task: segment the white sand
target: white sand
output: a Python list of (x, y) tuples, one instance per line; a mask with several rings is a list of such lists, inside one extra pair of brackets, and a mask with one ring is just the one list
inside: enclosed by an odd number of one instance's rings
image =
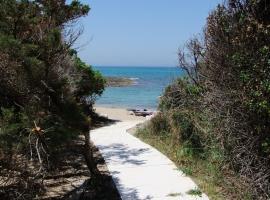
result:
[(131, 112), (126, 109), (122, 108), (111, 108), (107, 107), (95, 106), (94, 108), (98, 114), (108, 117), (110, 119), (122, 121), (136, 121), (141, 122), (146, 120), (146, 117), (137, 116), (133, 115), (131, 115)]

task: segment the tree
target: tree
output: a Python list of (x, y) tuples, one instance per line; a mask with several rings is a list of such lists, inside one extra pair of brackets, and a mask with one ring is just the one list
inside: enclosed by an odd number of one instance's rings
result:
[[(26, 198), (32, 198), (34, 185), (38, 184), (39, 189), (43, 183), (39, 181), (49, 168), (50, 156), (55, 150), (80, 133), (84, 133), (86, 137), (86, 147), (89, 143), (88, 134), (90, 124), (89, 105), (86, 100), (88, 96), (100, 96), (104, 88), (104, 80), (99, 73), (95, 71), (80, 60), (77, 55), (71, 55), (71, 47), (82, 31), (73, 29), (78, 19), (84, 16), (89, 12), (90, 8), (76, 0), (74, 0), (68, 5), (65, 0), (24, 0), (20, 1), (14, 0), (0, 0), (0, 108), (0, 140), (1, 144), (0, 151), (0, 164), (2, 168), (0, 176), (4, 177), (8, 175), (14, 178), (19, 175), (16, 171), (20, 171), (22, 183), (13, 186), (17, 189), (4, 194), (10, 198), (24, 193)], [(40, 170), (32, 170), (33, 166)], [(19, 155), (22, 159), (16, 159)], [(3, 161), (8, 157), (10, 159)], [(32, 174), (36, 172), (37, 176)]]

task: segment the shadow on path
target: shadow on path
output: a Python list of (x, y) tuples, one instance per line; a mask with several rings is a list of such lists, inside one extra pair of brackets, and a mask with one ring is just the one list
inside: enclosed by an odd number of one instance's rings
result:
[(123, 164), (127, 164), (136, 165), (134, 166), (142, 165), (146, 163), (146, 160), (138, 159), (137, 157), (142, 154), (144, 154), (149, 152), (149, 148), (131, 148), (120, 143), (113, 143), (112, 145), (106, 146), (99, 145), (98, 147), (101, 151), (109, 153), (103, 154), (104, 159), (108, 161), (118, 161), (116, 162), (122, 165)]
[[(108, 146), (104, 146), (100, 145), (98, 146), (99, 150), (109, 152), (105, 154), (103, 154), (104, 159), (108, 162), (113, 161), (117, 161), (117, 164), (121, 166), (122, 165), (127, 164), (134, 165), (134, 167), (139, 166), (146, 164), (146, 160), (138, 159), (139, 155), (141, 155), (149, 152), (149, 148), (131, 148), (124, 145), (120, 143), (114, 143)], [(111, 174), (116, 185), (121, 194), (123, 200), (150, 200), (154, 198), (150, 196), (148, 196), (142, 199), (139, 195), (139, 194), (136, 188), (129, 188), (125, 187), (115, 175), (119, 174), (119, 172), (117, 171), (111, 171)]]

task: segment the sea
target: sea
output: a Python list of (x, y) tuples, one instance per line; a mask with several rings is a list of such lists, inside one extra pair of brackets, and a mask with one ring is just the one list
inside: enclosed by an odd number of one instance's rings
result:
[(167, 86), (183, 74), (180, 68), (176, 67), (127, 67), (107, 66), (105, 67), (95, 67), (93, 68), (101, 72), (104, 76), (121, 77), (129, 78), (133, 80), (134, 84), (130, 86), (120, 87), (107, 87), (101, 97), (99, 97), (95, 104), (99, 106), (110, 107), (133, 108), (138, 109), (145, 109), (156, 110), (159, 102), (159, 98), (162, 94)]

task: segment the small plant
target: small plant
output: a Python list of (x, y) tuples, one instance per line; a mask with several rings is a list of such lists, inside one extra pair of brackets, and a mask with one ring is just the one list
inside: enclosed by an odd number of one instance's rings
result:
[(189, 176), (192, 175), (193, 171), (190, 167), (185, 167), (178, 169), (178, 170), (183, 172), (184, 174)]
[(171, 197), (181, 196), (183, 194), (179, 193), (171, 193), (166, 196)]
[(200, 196), (201, 198), (202, 194), (203, 193), (199, 190), (201, 189), (196, 188), (194, 189), (192, 189), (187, 192), (187, 194), (195, 196)]

